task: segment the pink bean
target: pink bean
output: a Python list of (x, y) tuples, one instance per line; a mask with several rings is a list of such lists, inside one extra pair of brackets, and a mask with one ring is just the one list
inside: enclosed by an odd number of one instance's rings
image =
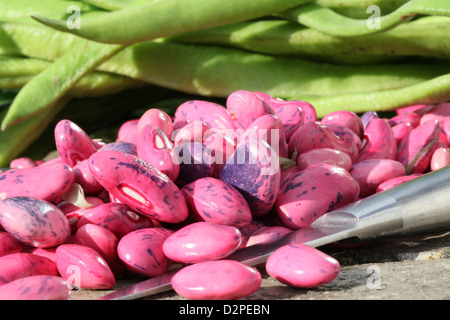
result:
[(393, 126), (392, 129), (394, 137), (396, 141), (397, 145), (399, 145), (402, 140), (403, 140), (405, 136), (409, 134), (413, 129), (412, 125), (409, 123), (400, 123), (398, 124)]
[(29, 252), (35, 255), (41, 256), (49, 259), (55, 263), (56, 263), (55, 253), (57, 248), (57, 246), (49, 248), (36, 248)]
[(287, 228), (297, 229), (311, 225), (315, 220), (327, 212), (353, 202), (359, 194), (359, 185), (351, 175), (344, 169), (340, 167), (326, 164), (320, 164), (311, 166), (304, 170), (290, 176), (281, 187), (275, 206), (280, 218)]
[(10, 234), (8, 232), (0, 231), (0, 257), (10, 254), (15, 253), (21, 252), (24, 247), (22, 243), (17, 240)]
[(144, 113), (139, 119), (137, 126), (137, 133), (139, 137), (143, 128), (148, 124), (152, 124), (159, 128), (163, 132), (166, 137), (171, 137), (174, 128), (172, 120), (169, 115), (165, 112), (159, 109), (155, 108), (151, 108), (144, 112)]
[(405, 173), (405, 167), (399, 161), (388, 159), (368, 159), (354, 164), (350, 172), (351, 176), (360, 184), (360, 196), (363, 197), (368, 196), (376, 192), (377, 187), (382, 183), (392, 178), (403, 176)]
[(269, 243), (278, 240), (288, 233), (293, 232), (291, 231), (293, 230), (283, 226), (274, 226), (270, 227), (265, 227), (261, 228), (251, 235), (248, 241), (247, 242), (246, 246), (252, 246), (250, 245)]
[(209, 222), (194, 222), (176, 231), (165, 240), (163, 246), (163, 253), (171, 260), (182, 263), (189, 264), (213, 260), (222, 259), (234, 252), (239, 246), (242, 240), (242, 235), (236, 227), (216, 224)]
[(37, 166), (34, 160), (31, 159), (27, 157), (21, 157), (19, 158), (13, 159), (10, 163), (9, 167), (13, 169), (19, 169), (32, 168)]
[(58, 247), (55, 253), (56, 265), (59, 273), (67, 282), (76, 287), (84, 289), (111, 289), (115, 283), (115, 278), (111, 270), (104, 259), (93, 249), (79, 244), (63, 244)]
[(302, 288), (313, 288), (321, 286), (334, 280), (340, 271), (340, 265), (338, 261), (332, 257), (322, 252), (315, 248), (302, 244), (290, 244), (282, 247), (276, 250), (268, 259), (266, 265), (266, 270), (269, 275), (280, 282), (293, 287)]
[(402, 123), (410, 124), (413, 128), (417, 127), (420, 124), (421, 118), (417, 113), (406, 113), (408, 114), (403, 114), (392, 117), (388, 122), (392, 127)]
[(352, 168), (352, 161), (349, 155), (342, 151), (334, 149), (328, 148), (320, 148), (318, 149), (313, 149), (300, 154), (297, 158), (297, 164), (299, 169), (301, 170), (305, 169), (310, 166), (322, 163), (326, 163), (338, 166), (348, 171)]
[(411, 113), (416, 113), (421, 116), (426, 113), (430, 111), (434, 108), (434, 105), (428, 105), (422, 104), (420, 105), (413, 105), (396, 109), (397, 114), (400, 115)]
[(321, 123), (325, 125), (331, 124), (335, 124), (344, 126), (348, 128), (354, 132), (357, 136), (361, 138), (364, 130), (362, 122), (359, 116), (355, 112), (348, 111), (342, 110), (344, 111), (336, 111), (328, 114), (322, 118)]
[(378, 185), (376, 192), (380, 192), (391, 189), (403, 183), (414, 179), (422, 175), (420, 174), (415, 174), (411, 175), (395, 177), (394, 177), (387, 180)]
[(17, 279), (35, 275), (46, 275), (57, 276), (58, 272), (54, 262), (47, 258), (29, 253), (13, 253), (11, 254), (0, 257), (0, 286)]
[(384, 120), (379, 118), (373, 118), (370, 122), (364, 131), (363, 145), (356, 162), (358, 162), (369, 159), (390, 159), (394, 160), (396, 156), (397, 149), (397, 145), (392, 129), (388, 123)]
[(173, 143), (175, 146), (186, 142), (199, 142), (201, 143), (214, 133), (212, 129), (201, 121), (195, 120), (174, 131), (172, 137)]
[(117, 249), (119, 257), (128, 270), (136, 274), (152, 277), (163, 273), (167, 271), (171, 262), (164, 254), (163, 249), (163, 244), (167, 237), (171, 235), (174, 232), (165, 228), (146, 228), (131, 232), (120, 239)]
[(449, 148), (441, 147), (442, 148), (438, 148), (434, 151), (430, 161), (430, 169), (431, 171), (435, 171), (447, 166), (450, 165), (450, 150)]
[(89, 168), (89, 160), (88, 159), (78, 162), (73, 168), (74, 178), (75, 178), (74, 182), (79, 184), (87, 195), (94, 195), (100, 193), (103, 189), (103, 187), (92, 174)]
[(70, 237), (71, 229), (68, 221), (60, 209), (47, 201), (26, 197), (12, 197), (0, 201), (0, 222), (5, 229), (17, 240), (27, 245), (35, 247), (52, 247), (64, 243)]
[(126, 204), (133, 210), (156, 220), (172, 223), (177, 223), (186, 219), (188, 215), (188, 210), (183, 195), (176, 185), (165, 175), (155, 168), (135, 156), (116, 151), (105, 151), (93, 154), (89, 160), (89, 166), (93, 174), (100, 183), (117, 199), (121, 202)]
[(449, 120), (450, 118), (450, 103), (445, 103), (437, 104), (434, 108), (422, 116), (420, 120), (420, 124), (426, 123), (427, 122), (431, 120), (438, 120), (438, 121), (441, 126), (445, 120)]
[(62, 278), (58, 276), (36, 275), (23, 278), (17, 279), (0, 287), (0, 300), (68, 300), (72, 291), (70, 285)]
[(236, 143), (229, 137), (225, 136), (220, 133), (215, 133), (210, 136), (204, 141), (204, 145), (210, 150), (211, 150), (211, 154), (214, 160), (214, 166), (212, 176), (216, 178), (220, 178), (220, 173), (225, 162), (227, 158), (231, 156), (235, 151)]
[(88, 159), (90, 155), (94, 153), (98, 150), (97, 147), (91, 138), (76, 124), (69, 120), (62, 120), (57, 123), (54, 131), (56, 147), (61, 159), (68, 165), (72, 167), (82, 160)]
[(82, 208), (75, 205), (69, 202), (65, 201), (58, 204), (58, 208), (63, 212), (69, 223), (71, 227), (72, 233), (76, 232), (79, 219), (92, 208), (104, 203), (100, 198), (92, 197), (85, 197), (85, 201), (92, 206), (88, 208)]
[(255, 269), (239, 262), (228, 260), (218, 260), (199, 263), (185, 267), (176, 273), (173, 277), (171, 281), (173, 289), (181, 296), (187, 299), (194, 300), (232, 300), (241, 298), (252, 294), (258, 290), (261, 284), (261, 274)]
[(116, 140), (118, 142), (126, 142), (130, 143), (137, 144), (138, 135), (138, 131), (137, 127), (138, 125), (139, 119), (133, 119), (125, 122), (120, 126)]
[[(23, 196), (32, 197), (52, 202), (58, 199), (68, 191), (72, 185), (75, 179), (72, 169), (67, 165), (60, 162), (56, 162), (51, 164), (45, 164), (33, 168), (25, 169), (13, 169), (0, 173), (0, 199), (19, 196)], [(50, 180), (48, 177), (52, 177)]]
[(98, 150), (101, 151), (119, 151), (127, 153), (134, 155), (137, 155), (137, 148), (135, 143), (127, 142), (116, 141), (116, 142), (107, 143)]

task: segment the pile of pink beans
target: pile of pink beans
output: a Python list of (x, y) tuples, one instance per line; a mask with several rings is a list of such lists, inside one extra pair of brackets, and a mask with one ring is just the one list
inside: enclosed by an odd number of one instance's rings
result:
[(43, 161), (17, 157), (0, 175), (0, 299), (69, 299), (73, 289), (114, 290), (117, 279), (145, 279), (162, 274), (173, 268), (180, 268), (172, 279), (172, 288), (182, 297), (188, 299), (239, 299), (255, 293), (261, 286), (261, 267), (278, 282), (297, 288), (314, 288), (333, 281), (340, 272), (340, 263), (318, 249), (302, 244), (286, 245), (276, 250), (263, 265), (252, 267), (226, 258), (243, 247), (274, 241), (292, 231), (311, 225), (316, 219), (330, 211), (448, 165), (450, 161), (450, 103), (410, 106), (396, 110), (396, 115), (388, 119), (379, 117), (375, 111), (360, 115), (347, 111), (333, 112), (319, 120), (313, 106), (303, 101), (278, 99), (264, 93), (241, 90), (228, 95), (225, 106), (202, 100), (182, 102), (172, 116), (156, 108), (149, 109), (138, 119), (126, 121), (120, 128), (116, 141), (107, 143), (93, 139), (71, 120), (61, 120), (55, 127), (55, 145), (60, 157)]

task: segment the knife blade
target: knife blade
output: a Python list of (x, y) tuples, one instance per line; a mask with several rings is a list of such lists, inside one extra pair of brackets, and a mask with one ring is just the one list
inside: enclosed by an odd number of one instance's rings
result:
[[(282, 246), (292, 243), (302, 243), (315, 247), (319, 247), (331, 243), (348, 239), (354, 239), (358, 241), (370, 241), (381, 238), (441, 230), (450, 228), (450, 165), (442, 169), (429, 173), (400, 185), (392, 189), (381, 192), (325, 214), (319, 218), (310, 226), (291, 232), (277, 241), (266, 244), (258, 244), (243, 248), (226, 257), (227, 260), (235, 260), (250, 266), (254, 266), (265, 262), (274, 251)], [(180, 268), (176, 268), (166, 273), (116, 291), (99, 298), (97, 300), (132, 300), (171, 290), (171, 279)]]

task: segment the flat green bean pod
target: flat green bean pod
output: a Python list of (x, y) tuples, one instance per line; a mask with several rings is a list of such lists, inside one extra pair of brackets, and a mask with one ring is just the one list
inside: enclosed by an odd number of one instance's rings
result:
[(343, 16), (328, 8), (320, 6), (316, 3), (312, 3), (304, 4), (277, 14), (277, 16), (290, 20), (331, 35), (343, 37), (366, 35), (384, 31), (407, 21), (417, 15), (435, 15), (450, 16), (450, 1), (446, 0), (411, 0), (391, 13), (383, 16), (370, 17), (367, 19), (354, 19)]
[(410, 0), (367, 0), (363, 1), (359, 0), (316, 0), (315, 2), (321, 6), (329, 8), (338, 13), (350, 18), (357, 19), (365, 19), (371, 14), (367, 12), (369, 7), (374, 5), (380, 8), (381, 13), (384, 15), (392, 12), (405, 3)]
[(145, 41), (189, 31), (218, 26), (261, 17), (285, 10), (311, 0), (225, 0), (172, 0), (170, 1), (158, 1), (138, 6), (103, 14), (91, 19), (81, 19), (82, 27), (69, 29), (64, 20), (49, 19), (41, 16), (33, 16), (37, 21), (61, 31), (72, 33), (85, 38), (99, 42), (108, 43), (130, 44)]

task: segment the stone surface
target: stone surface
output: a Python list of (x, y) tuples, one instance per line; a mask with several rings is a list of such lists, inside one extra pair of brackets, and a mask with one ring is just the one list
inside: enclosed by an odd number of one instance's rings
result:
[[(289, 287), (271, 278), (264, 270), (263, 266), (257, 266), (262, 274), (262, 285), (258, 291), (242, 300), (443, 300), (450, 300), (450, 230), (440, 232), (409, 236), (392, 239), (384, 239), (371, 243), (349, 248), (340, 248), (328, 246), (319, 248), (337, 259), (341, 265), (341, 270), (338, 276), (331, 282), (323, 286), (312, 289), (298, 289)], [(113, 291), (110, 290), (100, 291), (84, 290), (77, 290), (72, 293), (71, 300), (89, 300), (98, 298)], [(171, 291), (152, 296), (144, 299), (161, 300), (179, 300), (184, 299)], [(140, 280), (121, 280), (117, 281), (115, 288), (125, 287)]]

